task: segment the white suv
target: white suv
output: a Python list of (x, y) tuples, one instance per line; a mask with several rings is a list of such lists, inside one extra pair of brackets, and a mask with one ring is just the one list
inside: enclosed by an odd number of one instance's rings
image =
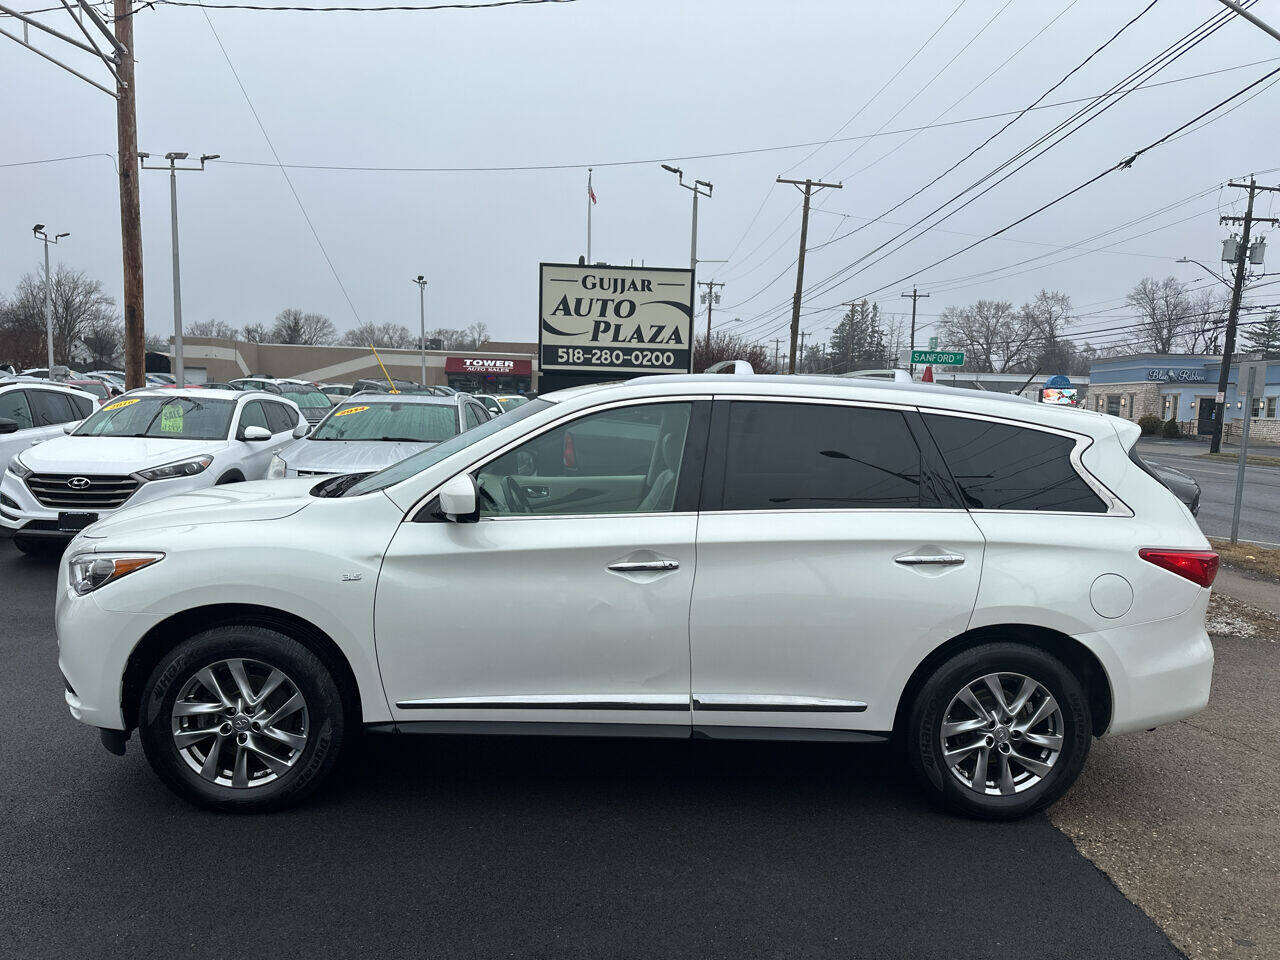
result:
[(1079, 774), (1093, 737), (1139, 730), (1194, 714), (1208, 702), (1213, 655), (1203, 622), (1217, 560), (1186, 508), (1130, 455), (1139, 429), (1118, 418), (945, 388), (820, 378), (685, 375), (552, 393), (366, 478), (340, 477), (249, 484), (142, 505), (95, 524), (72, 541), (61, 566), (56, 619), (68, 705), (118, 754), (135, 728), (155, 772), (185, 798), (224, 810), (270, 810), (301, 798), (325, 779), (359, 726), (367, 730), (873, 741), (900, 740), (926, 788), (959, 810), (992, 819), (1020, 816), (1052, 802)]
[(56, 436), (11, 458), (0, 482), (0, 526), (11, 530), (16, 547), (28, 553), (58, 550), (78, 531), (123, 507), (214, 485), (265, 478), (273, 454), (307, 430), (297, 406), (280, 396), (224, 390), (180, 390), (162, 387), (132, 391), (103, 406), (64, 436), (60, 426)]

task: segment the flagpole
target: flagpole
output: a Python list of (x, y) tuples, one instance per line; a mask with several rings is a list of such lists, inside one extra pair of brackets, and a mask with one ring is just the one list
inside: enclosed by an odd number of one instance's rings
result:
[(592, 223), (592, 169), (588, 168), (587, 214), (587, 231), (586, 254), (586, 261), (589, 266), (592, 262), (591, 255)]

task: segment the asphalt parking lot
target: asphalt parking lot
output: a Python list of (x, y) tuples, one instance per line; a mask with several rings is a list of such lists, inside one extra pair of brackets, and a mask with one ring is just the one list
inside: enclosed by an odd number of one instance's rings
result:
[[(92, 731), (70, 720), (62, 701), (52, 622), (53, 564), (27, 559), (0, 542), (0, 583), (5, 584), (0, 765), (4, 772), (0, 846), (6, 854), (0, 887), (0, 939), (7, 955), (30, 957), (422, 956), (439, 957), (912, 957), (1163, 958), (1181, 955), (1159, 929), (1042, 814), (1012, 825), (956, 819), (930, 806), (884, 748), (813, 745), (446, 738), (369, 739), (337, 782), (301, 810), (251, 819), (200, 812), (172, 796), (153, 777), (134, 741), (123, 759), (105, 753)], [(1087, 789), (1093, 763), (1076, 789)]]

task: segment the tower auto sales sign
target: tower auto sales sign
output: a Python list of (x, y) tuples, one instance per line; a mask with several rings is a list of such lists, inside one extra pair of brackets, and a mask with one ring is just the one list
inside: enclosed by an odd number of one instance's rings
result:
[(693, 276), (689, 269), (641, 267), (594, 266), (540, 263), (540, 307), (539, 346), (541, 371), (550, 372), (674, 373), (691, 371), (692, 348)]

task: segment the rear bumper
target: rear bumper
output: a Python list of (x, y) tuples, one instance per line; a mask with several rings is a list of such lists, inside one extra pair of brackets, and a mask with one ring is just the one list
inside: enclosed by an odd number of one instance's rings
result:
[(1076, 637), (1097, 656), (1108, 675), (1113, 701), (1112, 718), (1106, 734), (1131, 732), (1186, 718), (1203, 710), (1210, 696), (1214, 657), (1213, 647), (1205, 628), (1205, 612), (1210, 591), (1204, 589), (1202, 598), (1186, 613), (1172, 618)]

